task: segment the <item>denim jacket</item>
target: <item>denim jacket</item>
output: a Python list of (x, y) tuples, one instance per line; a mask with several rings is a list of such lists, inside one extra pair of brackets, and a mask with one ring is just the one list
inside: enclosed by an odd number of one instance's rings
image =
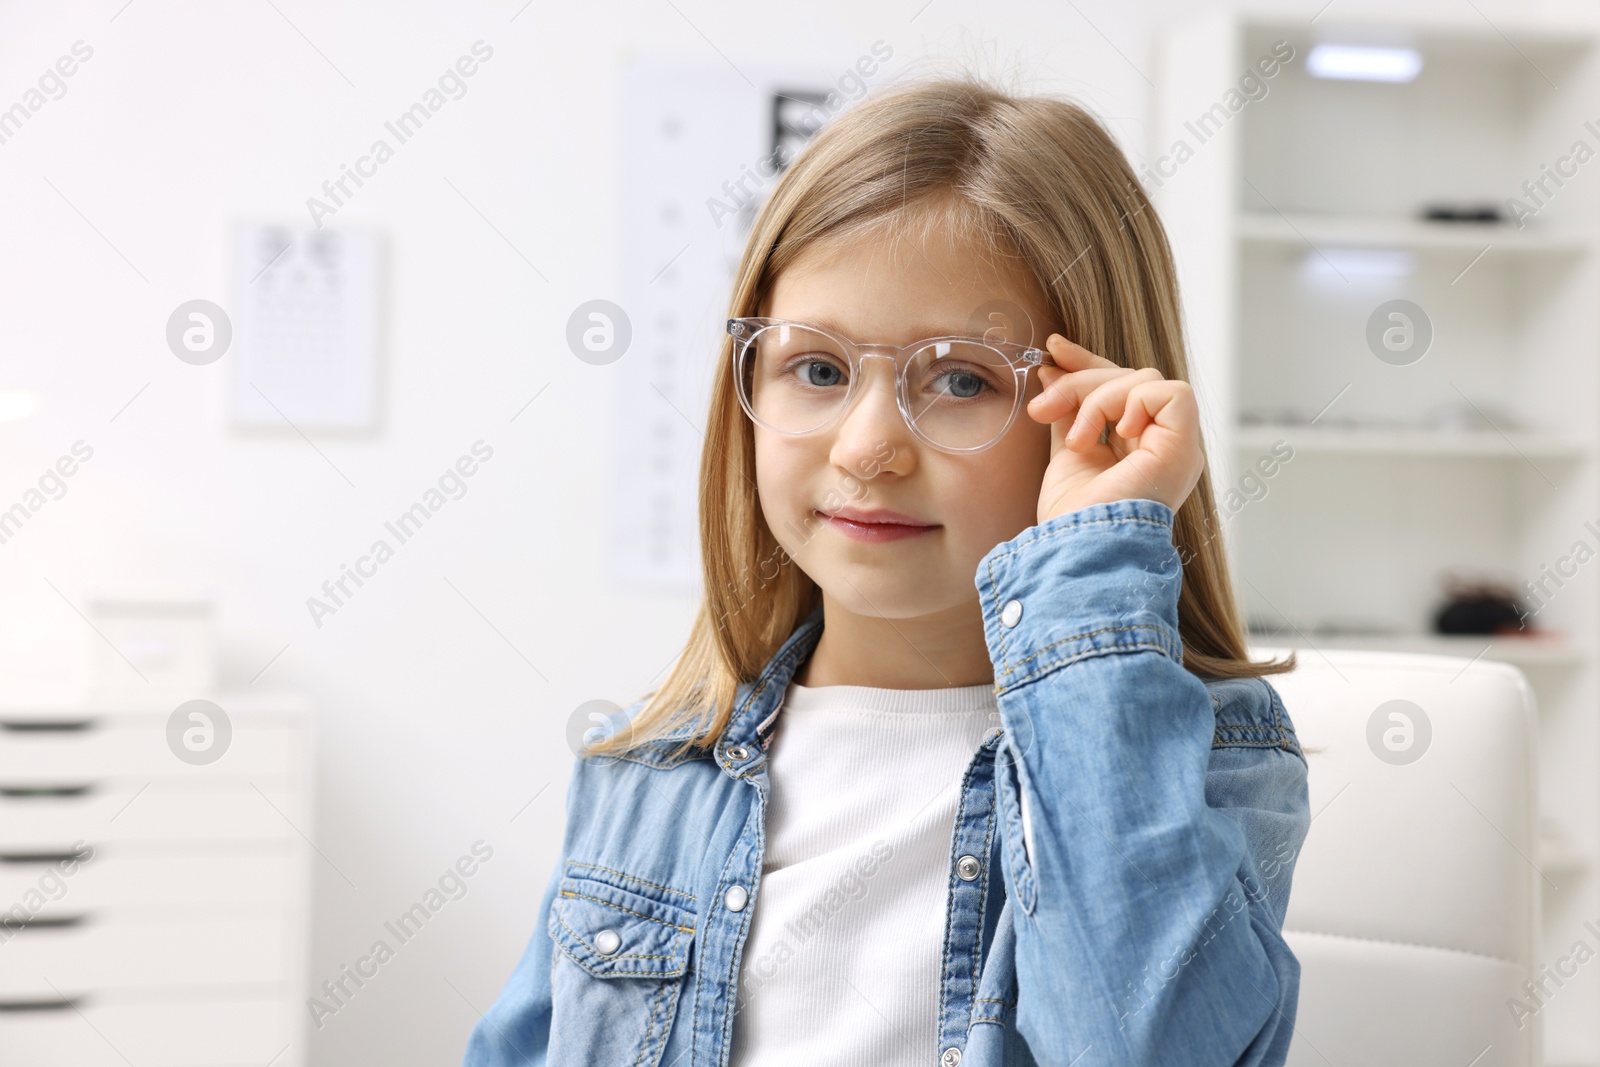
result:
[[(1183, 667), (1177, 612), (1181, 568), (1166, 504), (1136, 499), (1093, 505), (1038, 524), (987, 553), (976, 575), (1000, 718), (964, 771), (949, 855), (946, 918), (933, 1067), (1283, 1064), (1295, 1021), (1300, 966), (1280, 935), (1296, 857), (1309, 825), (1305, 759), (1278, 694), (1264, 678), (1204, 680)], [(537, 906), (532, 937), (503, 992), (471, 1032), (463, 1067), (707, 1067), (728, 1064), (742, 952), (761, 893), (768, 791), (766, 727), (822, 631), (819, 608), (739, 693), (731, 720), (713, 750), (671, 758), (672, 737), (639, 745), (620, 758), (592, 757), (574, 764), (560, 857)], [(1022, 835), (1022, 797), (1029, 803), (1029, 842)]]

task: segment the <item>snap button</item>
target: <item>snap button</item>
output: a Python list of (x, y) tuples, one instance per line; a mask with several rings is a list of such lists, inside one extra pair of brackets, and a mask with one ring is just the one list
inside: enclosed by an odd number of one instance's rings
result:
[[(960, 878), (967, 881), (975, 880), (980, 873), (981, 865), (977, 858), (969, 854), (961, 856), (958, 860), (956, 866), (957, 873)], [(959, 1060), (959, 1051), (957, 1055)]]
[(730, 911), (739, 912), (743, 910), (748, 900), (748, 894), (745, 888), (738, 885), (733, 885), (725, 893), (725, 904)]
[(727, 748), (726, 753), (730, 760), (737, 762), (745, 760), (749, 754), (748, 749), (741, 745), (732, 745)]
[(1016, 599), (1012, 599), (1003, 606), (1000, 613), (1000, 620), (1005, 627), (1012, 628), (1016, 626), (1022, 617), (1023, 609), (1021, 602)]
[(620, 937), (615, 930), (606, 929), (599, 932), (595, 937), (595, 949), (603, 955), (610, 955), (618, 951), (620, 947)]
[(958, 1067), (962, 1059), (962, 1055), (960, 1049), (952, 1046), (944, 1051), (940, 1058), (941, 1067)]

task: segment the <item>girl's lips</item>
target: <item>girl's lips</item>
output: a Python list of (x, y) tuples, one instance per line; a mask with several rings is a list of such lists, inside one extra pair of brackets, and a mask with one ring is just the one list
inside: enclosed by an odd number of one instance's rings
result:
[(824, 513), (819, 511), (818, 515), (825, 519), (833, 529), (854, 540), (872, 543), (890, 542), (930, 533), (940, 527), (933, 525), (918, 525), (890, 522), (867, 522)]

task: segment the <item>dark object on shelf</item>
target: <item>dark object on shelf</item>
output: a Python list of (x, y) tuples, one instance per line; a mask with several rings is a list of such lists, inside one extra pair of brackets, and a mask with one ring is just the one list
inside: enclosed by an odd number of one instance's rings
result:
[(1440, 222), (1497, 223), (1506, 220), (1500, 205), (1491, 202), (1479, 203), (1460, 203), (1438, 202), (1425, 205), (1420, 215), (1424, 220)]
[(1435, 614), (1434, 623), (1435, 632), (1442, 634), (1471, 635), (1531, 634), (1535, 632), (1530, 625), (1525, 624), (1526, 608), (1512, 589), (1494, 582), (1472, 582), (1459, 579), (1448, 579), (1449, 590), (1446, 601)]

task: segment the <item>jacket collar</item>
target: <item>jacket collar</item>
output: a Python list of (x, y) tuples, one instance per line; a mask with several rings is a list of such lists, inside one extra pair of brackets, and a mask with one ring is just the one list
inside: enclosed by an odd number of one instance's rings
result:
[[(754, 755), (764, 753), (788, 687), (799, 667), (813, 652), (823, 630), (823, 607), (821, 603), (800, 623), (754, 679), (740, 684), (736, 692), (733, 712), (716, 745), (716, 758), (725, 763), (724, 751), (729, 748), (742, 748)], [(691, 756), (671, 756), (673, 750), (697, 731), (697, 725), (691, 722), (634, 749), (630, 757), (661, 767), (672, 766)]]

